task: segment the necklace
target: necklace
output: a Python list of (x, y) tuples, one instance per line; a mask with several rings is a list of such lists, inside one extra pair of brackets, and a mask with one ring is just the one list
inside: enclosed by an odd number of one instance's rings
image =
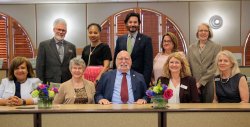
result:
[[(226, 79), (222, 79), (221, 77), (220, 82), (224, 84), (225, 84), (229, 81), (230, 77)], [(224, 81), (223, 82), (223, 80), (224, 80)]]
[(90, 60), (90, 58), (92, 54), (98, 45), (94, 47), (93, 51), (91, 48), (91, 44), (90, 46), (90, 51), (88, 59), (88, 63), (87, 66), (89, 66), (91, 58)]

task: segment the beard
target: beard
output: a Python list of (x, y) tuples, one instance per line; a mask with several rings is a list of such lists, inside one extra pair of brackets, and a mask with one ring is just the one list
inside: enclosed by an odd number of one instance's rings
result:
[(130, 33), (134, 33), (139, 30), (139, 26), (126, 26), (127, 29)]
[(54, 36), (56, 40), (60, 41), (64, 40), (64, 38), (65, 36), (56, 35)]

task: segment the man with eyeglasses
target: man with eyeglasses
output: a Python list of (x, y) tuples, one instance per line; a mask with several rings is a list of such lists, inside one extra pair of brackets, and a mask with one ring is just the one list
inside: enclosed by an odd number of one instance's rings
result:
[(123, 50), (118, 53), (116, 59), (116, 63), (117, 69), (112, 70), (107, 72), (102, 75), (97, 85), (97, 87), (95, 97), (95, 102), (100, 104), (104, 104), (105, 105), (113, 103), (114, 104), (130, 104), (134, 103), (139, 104), (146, 104), (147, 102), (146, 91), (147, 87), (142, 74), (136, 72), (131, 69), (132, 61), (130, 55), (127, 51)]
[(67, 24), (65, 20), (60, 18), (54, 21), (53, 27), (54, 37), (51, 39), (41, 42), (39, 45), (36, 64), (36, 73), (38, 78), (44, 82), (42, 83), (50, 83), (48, 82), (60, 83), (64, 82), (70, 79), (71, 78), (71, 74), (69, 70), (69, 61), (76, 56), (76, 49), (75, 45), (65, 40), (64, 39), (67, 32)]

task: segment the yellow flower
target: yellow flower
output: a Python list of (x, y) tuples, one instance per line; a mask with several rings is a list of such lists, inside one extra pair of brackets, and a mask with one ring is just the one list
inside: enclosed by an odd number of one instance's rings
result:
[(38, 97), (39, 93), (39, 91), (38, 90), (34, 90), (31, 94), (33, 98), (34, 98)]
[(54, 97), (55, 96), (55, 92), (50, 90), (48, 91), (49, 93), (49, 97)]

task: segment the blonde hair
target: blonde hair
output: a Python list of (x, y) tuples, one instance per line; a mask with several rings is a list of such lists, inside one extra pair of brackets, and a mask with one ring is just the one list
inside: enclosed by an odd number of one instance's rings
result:
[(189, 76), (191, 76), (191, 73), (189, 65), (186, 58), (183, 57), (179, 52), (175, 52), (175, 53), (170, 54), (166, 62), (163, 67), (164, 71), (163, 69), (163, 76), (169, 78), (173, 77), (171, 75), (171, 73), (169, 69), (169, 62), (171, 58), (175, 58), (180, 61), (181, 65), (180, 76), (181, 78)]
[(218, 66), (219, 58), (219, 57), (223, 55), (227, 57), (233, 65), (232, 67), (232, 71), (231, 72), (232, 76), (236, 75), (236, 74), (240, 73), (240, 71), (237, 60), (236, 59), (232, 53), (233, 52), (231, 52), (227, 50), (222, 50), (224, 51), (220, 51), (217, 55), (215, 61), (216, 65), (215, 63), (216, 70), (215, 74), (217, 75), (221, 75), (221, 71), (220, 71)]

